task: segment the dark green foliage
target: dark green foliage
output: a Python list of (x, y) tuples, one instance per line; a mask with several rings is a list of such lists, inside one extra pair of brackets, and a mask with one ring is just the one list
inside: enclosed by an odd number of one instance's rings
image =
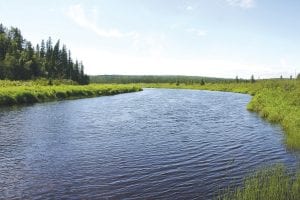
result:
[(83, 85), (89, 83), (89, 77), (84, 74), (84, 67), (81, 61), (79, 64), (78, 61), (73, 62), (70, 50), (69, 52), (64, 44), (61, 48), (59, 39), (53, 47), (52, 39), (50, 38), (45, 42), (44, 40), (34, 48), (32, 44), (24, 39), (19, 29), (13, 27), (9, 29), (6, 28), (0, 23), (0, 79), (19, 80), (27, 80), (39, 78), (58, 79), (70, 79)]
[(203, 85), (201, 86), (205, 85), (205, 81), (202, 79), (200, 83), (200, 85)]

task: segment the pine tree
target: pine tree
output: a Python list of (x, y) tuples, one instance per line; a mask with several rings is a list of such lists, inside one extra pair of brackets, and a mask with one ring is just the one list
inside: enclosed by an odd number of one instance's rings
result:
[(43, 39), (41, 42), (40, 55), (41, 58), (44, 58), (46, 53), (45, 52), (45, 43)]
[(60, 40), (57, 41), (53, 48), (51, 36), (45, 43), (42, 39), (40, 46), (38, 43), (35, 49), (32, 44), (24, 39), (19, 29), (13, 27), (9, 29), (6, 28), (0, 23), (0, 79), (24, 80), (33, 78), (46, 77), (50, 80), (49, 84), (52, 79), (71, 79), (78, 82), (81, 84), (87, 84), (89, 81), (89, 77), (84, 74), (84, 67), (81, 61), (79, 64), (78, 61), (74, 64), (71, 57), (71, 53), (64, 44), (61, 49)]

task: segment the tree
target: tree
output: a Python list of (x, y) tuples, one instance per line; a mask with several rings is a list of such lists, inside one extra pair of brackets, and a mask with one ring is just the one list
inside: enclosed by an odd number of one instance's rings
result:
[(297, 76), (297, 80), (300, 80), (300, 72)]
[(255, 83), (255, 80), (254, 75), (251, 75), (251, 83)]
[(1, 34), (5, 33), (6, 29), (1, 22), (0, 27), (0, 34)]
[(46, 42), (46, 47), (45, 60), (46, 58), (45, 63), (45, 68), (47, 72), (46, 71), (48, 78), (48, 79), (52, 79), (53, 75), (53, 63), (54, 65), (52, 57), (53, 52), (52, 41), (51, 37), (50, 36)]
[(23, 37), (19, 29), (13, 27), (9, 29), (6, 28), (0, 23), (0, 79), (24, 80), (33, 78), (46, 77), (52, 82), (52, 79), (71, 79), (81, 84), (87, 84), (89, 81), (89, 77), (84, 74), (84, 67), (82, 62), (78, 64), (78, 61), (74, 64), (71, 57), (71, 53), (65, 45), (60, 46), (60, 40), (57, 41), (53, 48), (51, 36), (47, 41), (42, 40), (41, 44), (37, 44), (35, 49), (30, 41), (26, 41)]
[(63, 46), (59, 53), (59, 62), (60, 64), (58, 66), (59, 77), (64, 78), (68, 78), (68, 56), (67, 49), (65, 45), (63, 45)]
[(67, 70), (66, 75), (68, 79), (72, 79), (73, 73), (73, 62), (71, 57), (71, 53), (69, 49), (68, 55), (67, 68)]
[(236, 83), (239, 83), (239, 79), (237, 75), (235, 79)]
[(205, 85), (205, 82), (202, 78), (200, 84), (201, 85)]
[(78, 82), (79, 82), (79, 78), (80, 80), (79, 75), (79, 64), (77, 59), (73, 67), (72, 76), (72, 80)]
[(45, 56), (45, 43), (43, 39), (41, 42), (40, 53), (40, 55), (38, 55), (42, 58), (46, 57)]

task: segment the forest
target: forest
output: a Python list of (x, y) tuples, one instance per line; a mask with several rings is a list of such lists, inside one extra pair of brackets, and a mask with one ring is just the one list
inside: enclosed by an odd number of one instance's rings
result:
[(52, 80), (57, 79), (67, 79), (72, 80), (80, 84), (84, 85), (89, 83), (89, 77), (84, 72), (84, 67), (83, 63), (76, 60), (74, 61), (71, 56), (71, 51), (67, 49), (66, 45), (61, 45), (60, 40), (58, 40), (54, 44), (50, 36), (46, 41), (42, 40), (40, 44), (34, 45), (23, 37), (21, 31), (16, 27), (6, 28), (4, 25), (0, 24), (0, 79), (15, 80), (27, 80), (43, 78), (48, 78), (50, 86), (52, 84)]

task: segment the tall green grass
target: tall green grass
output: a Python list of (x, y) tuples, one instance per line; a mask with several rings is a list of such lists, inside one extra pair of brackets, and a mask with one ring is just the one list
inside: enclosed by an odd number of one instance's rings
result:
[(286, 168), (282, 165), (278, 165), (273, 167), (259, 170), (250, 176), (245, 178), (244, 182), (243, 187), (238, 188), (234, 189), (228, 189), (222, 192), (217, 199), (220, 200), (300, 200), (300, 172), (296, 173), (295, 175), (291, 175)]
[(293, 149), (300, 149), (300, 81), (292, 80), (261, 80), (254, 83), (238, 83), (208, 84), (202, 85), (198, 84), (188, 85), (182, 84), (178, 86), (175, 84), (142, 84), (142, 87), (163, 88), (188, 89), (209, 90), (242, 93), (253, 95), (253, 98), (247, 106), (248, 110), (257, 112), (264, 118), (268, 119), (271, 123), (277, 123), (281, 124), (286, 134), (286, 143), (288, 148)]
[(67, 84), (58, 82), (57, 85), (48, 86), (45, 82), (41, 81), (41, 82), (32, 81), (28, 82), (12, 81), (0, 81), (0, 106), (8, 106), (22, 104), (30, 104), (40, 102), (55, 100), (59, 100), (77, 98), (93, 97), (107, 95), (113, 95), (123, 93), (140, 91), (142, 89), (140, 87), (132, 85), (103, 84), (92, 84), (84, 86)]

